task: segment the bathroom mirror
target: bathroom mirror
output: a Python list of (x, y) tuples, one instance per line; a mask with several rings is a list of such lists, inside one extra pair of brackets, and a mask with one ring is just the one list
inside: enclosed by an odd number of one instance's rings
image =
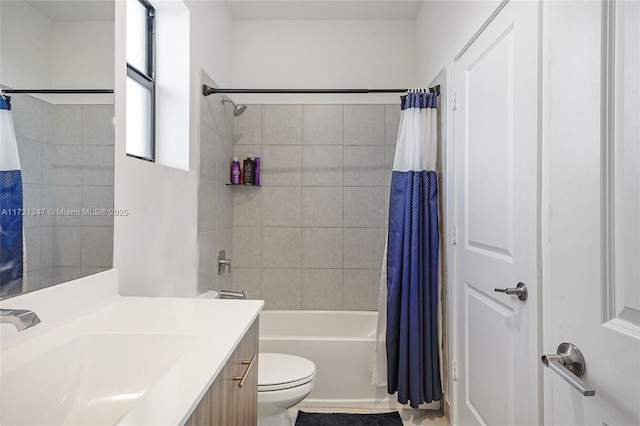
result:
[[(10, 291), (0, 282), (3, 298), (50, 286), (111, 268), (113, 260), (114, 115), (113, 94), (77, 93), (29, 94), (11, 94), (11, 115), (16, 138), (23, 187), (23, 244), (22, 283)], [(1, 31), (0, 84), (3, 89), (23, 90), (44, 89), (63, 90), (114, 89), (114, 1), (46, 1), (14, 0), (0, 2)]]

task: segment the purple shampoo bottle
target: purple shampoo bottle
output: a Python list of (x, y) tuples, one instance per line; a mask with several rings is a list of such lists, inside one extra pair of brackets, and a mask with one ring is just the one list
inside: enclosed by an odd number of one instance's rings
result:
[(233, 185), (239, 185), (241, 181), (241, 170), (238, 158), (233, 158), (233, 161), (231, 167), (231, 171), (230, 176), (232, 186)]

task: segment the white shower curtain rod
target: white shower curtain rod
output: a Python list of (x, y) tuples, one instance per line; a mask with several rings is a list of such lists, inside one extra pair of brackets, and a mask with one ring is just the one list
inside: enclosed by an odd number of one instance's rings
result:
[[(207, 85), (203, 85), (203, 95), (206, 96), (217, 93), (246, 94), (358, 94), (381, 93), (404, 93), (411, 89), (234, 89), (214, 88)], [(433, 93), (440, 94), (440, 86), (439, 85), (429, 88), (429, 91)]]

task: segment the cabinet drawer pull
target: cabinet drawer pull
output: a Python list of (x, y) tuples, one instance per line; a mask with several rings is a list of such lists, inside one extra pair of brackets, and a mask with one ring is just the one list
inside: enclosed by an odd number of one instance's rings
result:
[(241, 376), (235, 376), (234, 375), (233, 380), (239, 380), (238, 388), (242, 388), (243, 387), (246, 379), (250, 371), (253, 366), (257, 356), (257, 354), (254, 354), (251, 359), (250, 361), (242, 361), (242, 365), (248, 365), (243, 375)]

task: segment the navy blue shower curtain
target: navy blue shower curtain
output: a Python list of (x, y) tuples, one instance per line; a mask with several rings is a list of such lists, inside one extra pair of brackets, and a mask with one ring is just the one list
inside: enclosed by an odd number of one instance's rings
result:
[(442, 396), (440, 369), (438, 331), (438, 292), (439, 239), (437, 177), (435, 170), (437, 151), (437, 116), (436, 109), (437, 95), (429, 93), (411, 92), (402, 97), (402, 114), (391, 185), (387, 256), (387, 323), (386, 340), (387, 362), (387, 384), (390, 395), (397, 392), (399, 402), (417, 408), (419, 404), (439, 400)]
[(10, 97), (4, 97), (0, 92), (0, 297), (4, 297), (17, 294), (22, 292), (24, 267), (23, 232), (23, 218), (22, 214), (23, 200), (22, 178), (18, 156), (17, 143), (11, 117), (11, 110)]

